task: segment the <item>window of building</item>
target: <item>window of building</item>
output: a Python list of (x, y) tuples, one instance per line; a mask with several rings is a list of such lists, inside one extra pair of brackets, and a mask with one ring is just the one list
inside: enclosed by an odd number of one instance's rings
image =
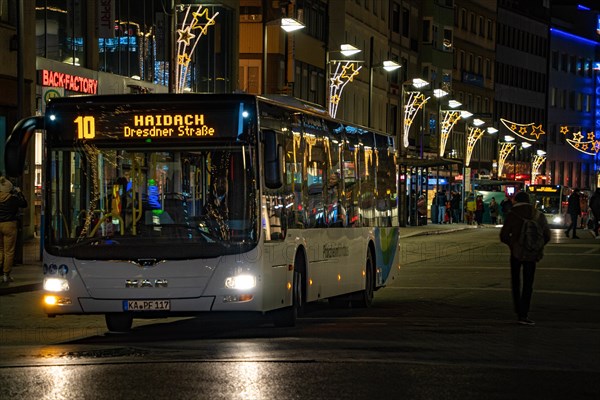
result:
[(0, 22), (10, 25), (16, 26), (17, 23), (16, 18), (16, 6), (17, 2), (15, 1), (0, 0)]
[(586, 112), (590, 112), (591, 110), (591, 96), (589, 95), (585, 95), (584, 104), (584, 111)]
[(578, 70), (577, 69), (577, 57), (575, 56), (570, 56), (570, 72), (573, 74), (577, 74)]
[(431, 43), (432, 41), (432, 34), (431, 29), (432, 31), (432, 25), (431, 27), (432, 22), (431, 19), (429, 19), (425, 18), (424, 20), (423, 18), (422, 40), (425, 43)]
[(484, 37), (485, 35), (484, 22), (484, 18), (481, 16), (478, 17), (479, 33), (478, 31), (479, 36)]
[(85, 36), (86, 2), (79, 0), (37, 0), (36, 5), (36, 28), (36, 54), (42, 57), (78, 66), (85, 66)]
[(476, 19), (474, 14), (472, 13), (469, 14), (470, 25), (470, 29), (472, 33), (476, 33)]
[(410, 11), (407, 7), (403, 7), (402, 14), (402, 36), (407, 37), (409, 37), (409, 27), (410, 15)]
[(568, 60), (568, 55), (564, 53), (562, 54), (561, 55), (561, 60), (560, 67), (561, 71), (566, 72), (568, 72), (569, 63)]
[(392, 22), (391, 20), (392, 26), (392, 31), (395, 33), (400, 33), (400, 7), (398, 3), (393, 3), (392, 6)]
[(552, 67), (554, 70), (558, 70), (559, 68), (559, 55), (558, 51), (552, 51), (551, 63)]
[(479, 55), (476, 59), (476, 63), (475, 70), (474, 72), (477, 74), (482, 74), (482, 57), (479, 57)]
[(467, 24), (467, 13), (466, 9), (462, 8), (460, 12), (460, 25), (461, 29), (466, 30), (468, 29)]
[(444, 28), (443, 49), (445, 51), (453, 51), (453, 29), (451, 28)]
[(488, 19), (486, 23), (487, 39), (492, 40), (493, 40), (494, 37), (493, 32), (493, 25), (494, 27), (492, 20)]

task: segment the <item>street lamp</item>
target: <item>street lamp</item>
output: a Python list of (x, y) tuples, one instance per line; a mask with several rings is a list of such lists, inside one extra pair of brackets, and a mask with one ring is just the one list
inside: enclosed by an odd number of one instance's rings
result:
[[(267, 94), (267, 79), (268, 75), (267, 72), (268, 50), (268, 33), (267, 26), (278, 26), (287, 33), (293, 32), (301, 29), (305, 27), (305, 25), (293, 18), (281, 18), (263, 24), (263, 66), (262, 93), (263, 95)], [(286, 55), (286, 61), (287, 59), (287, 53)]]
[(373, 86), (373, 70), (376, 68), (383, 68), (387, 72), (391, 72), (396, 70), (402, 66), (394, 61), (389, 60), (385, 60), (375, 66), (374, 61), (374, 36), (370, 36), (369, 57), (369, 80), (368, 103), (368, 127), (371, 128), (372, 120), (372, 108)]
[[(356, 68), (355, 64), (362, 63), (364, 60), (353, 60), (349, 59), (331, 60), (329, 54), (338, 53), (345, 57), (354, 55), (362, 51), (354, 46), (349, 44), (341, 44), (339, 50), (326, 51), (326, 63), (327, 79), (329, 86), (327, 92), (327, 97), (326, 101), (329, 115), (335, 118), (343, 90), (348, 82), (353, 81), (354, 77), (358, 74), (362, 66)], [(331, 69), (331, 63), (336, 64), (335, 71), (332, 76)]]
[(370, 55), (369, 74), (369, 87), (368, 110), (368, 126), (371, 127), (372, 119), (372, 108), (373, 86), (373, 72), (375, 68), (383, 68), (387, 72), (391, 72), (398, 69), (402, 66), (395, 61), (387, 60), (383, 61), (382, 63), (377, 65), (373, 65), (373, 49), (371, 45)]

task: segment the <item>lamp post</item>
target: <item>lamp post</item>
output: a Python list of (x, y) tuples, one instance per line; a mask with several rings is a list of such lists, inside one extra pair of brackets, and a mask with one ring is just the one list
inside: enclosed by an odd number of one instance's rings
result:
[(374, 38), (372, 35), (370, 39), (369, 60), (369, 80), (368, 103), (368, 127), (371, 128), (372, 122), (373, 81), (373, 72), (375, 68), (383, 68), (387, 72), (391, 72), (401, 67), (401, 65), (394, 61), (386, 60), (376, 65), (374, 63)]
[(450, 109), (444, 109), (438, 108), (439, 115), (439, 130), (438, 134), (439, 138), (439, 157), (443, 157), (445, 153), (445, 149), (447, 144), (447, 141), (452, 130), (455, 125), (461, 118), (462, 112), (458, 108), (463, 104), (455, 100), (452, 99), (448, 101), (447, 105)]
[[(327, 80), (326, 101), (328, 113), (331, 117), (335, 118), (343, 90), (348, 82), (352, 81), (355, 75), (357, 75), (362, 67), (355, 68), (355, 63), (360, 63), (364, 62), (363, 60), (341, 59), (330, 60), (330, 54), (338, 53), (345, 57), (349, 57), (363, 51), (350, 44), (341, 44), (339, 50), (326, 51), (326, 78)], [(331, 69), (331, 63), (336, 65), (335, 71), (332, 76)], [(350, 69), (350, 74), (347, 73)]]
[[(400, 153), (401, 160), (406, 153), (409, 144), (408, 136), (412, 122), (416, 114), (424, 105), (427, 101), (420, 90), (430, 83), (420, 78), (415, 78), (411, 80), (403, 82), (401, 86), (401, 100), (402, 124), (399, 133), (398, 142)], [(410, 198), (407, 187), (410, 175), (407, 167), (404, 171), (404, 181), (400, 180), (400, 195), (401, 200), (400, 204), (399, 221), (399, 226), (406, 226), (408, 214), (411, 209)], [(412, 86), (415, 90), (407, 92), (405, 89), (406, 86)], [(405, 99), (408, 92), (409, 96), (408, 100)]]
[[(267, 75), (268, 52), (268, 33), (267, 26), (278, 26), (287, 33), (293, 32), (304, 28), (305, 25), (293, 18), (282, 18), (263, 23), (263, 66), (262, 93), (263, 95), (267, 94), (267, 81), (268, 73)], [(265, 7), (263, 11), (263, 18), (266, 16)], [(263, 3), (263, 8), (265, 6)]]

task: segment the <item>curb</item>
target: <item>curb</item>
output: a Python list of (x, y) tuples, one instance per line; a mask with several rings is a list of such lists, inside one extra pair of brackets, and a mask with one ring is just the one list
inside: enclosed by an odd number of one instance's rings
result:
[(19, 285), (14, 286), (0, 287), (0, 296), (26, 292), (42, 290), (42, 282), (38, 283), (34, 283)]

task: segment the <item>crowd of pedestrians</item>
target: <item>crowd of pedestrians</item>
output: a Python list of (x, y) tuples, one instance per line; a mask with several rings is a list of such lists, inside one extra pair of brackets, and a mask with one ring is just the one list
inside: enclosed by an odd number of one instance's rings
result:
[[(486, 204), (482, 195), (471, 192), (466, 192), (464, 201), (459, 191), (438, 191), (431, 200), (430, 207), (431, 223), (440, 224), (464, 223), (471, 225), (484, 226), (484, 219), (495, 226), (504, 223), (515, 202), (514, 196), (505, 195), (504, 199), (498, 200), (493, 196)], [(565, 235), (578, 240), (577, 229), (590, 229), (599, 240), (600, 238), (600, 187), (589, 198), (578, 189), (574, 189), (569, 197), (566, 215)], [(417, 200), (417, 211), (419, 219), (418, 225), (423, 225), (427, 223), (428, 213), (428, 205), (425, 195), (420, 195)]]

